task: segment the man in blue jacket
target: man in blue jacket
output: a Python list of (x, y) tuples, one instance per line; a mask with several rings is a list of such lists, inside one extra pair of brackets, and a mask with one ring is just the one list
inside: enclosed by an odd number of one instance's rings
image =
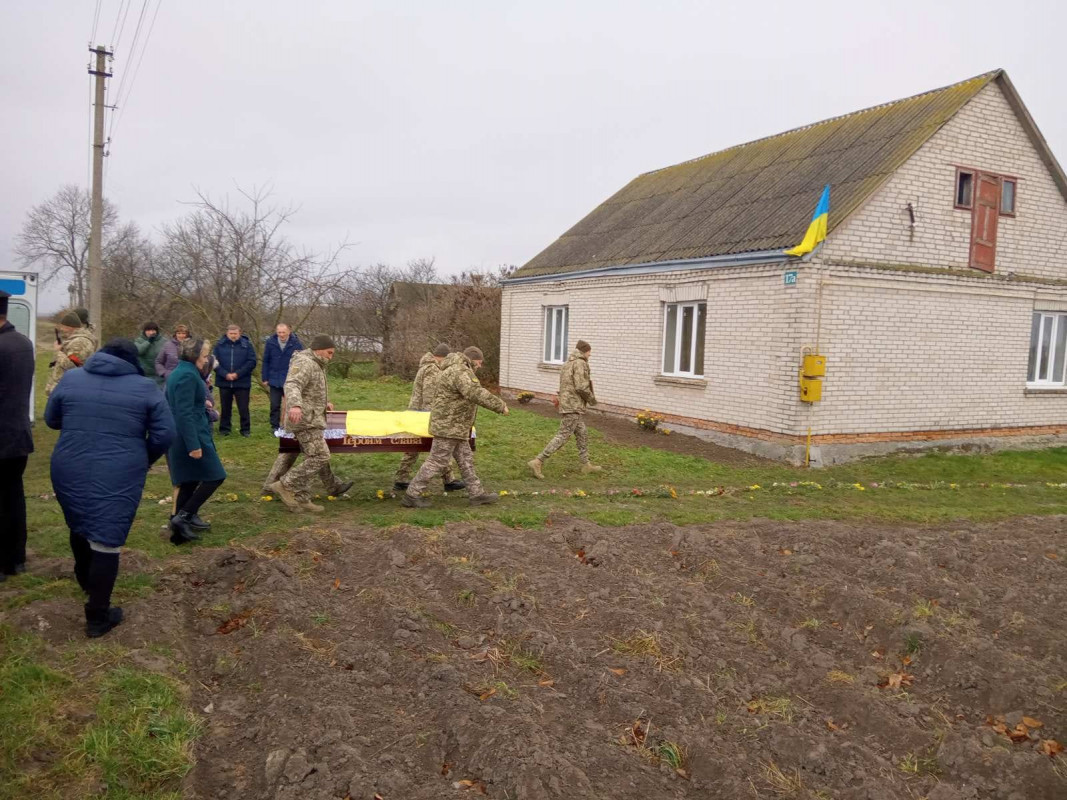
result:
[(231, 420), (233, 402), (236, 398), (240, 419), (240, 432), (242, 436), (250, 436), (249, 398), (252, 372), (257, 363), (257, 357), (253, 346), (247, 336), (242, 334), (241, 329), (238, 325), (230, 324), (226, 333), (215, 345), (214, 354), (217, 360), (216, 373), (216, 382), (220, 391), (221, 415), (219, 430), (220, 435), (229, 435), (232, 427)]
[(265, 342), (261, 372), (262, 385), (269, 390), (270, 400), (270, 422), (272, 431), (281, 427), (281, 406), (284, 395), (284, 386), (291, 358), (294, 353), (303, 349), (303, 345), (287, 323), (281, 322), (276, 325), (276, 333), (267, 338)]

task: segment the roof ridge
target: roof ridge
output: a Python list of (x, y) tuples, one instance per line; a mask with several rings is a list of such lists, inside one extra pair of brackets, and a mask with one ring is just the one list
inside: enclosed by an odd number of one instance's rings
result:
[(884, 108), (938, 93), (976, 81), (983, 80), (987, 83), (1004, 73), (1003, 67), (947, 85), (908, 96), (828, 118), (728, 147), (656, 169), (639, 174), (638, 178), (693, 163), (725, 153), (798, 132), (811, 129), (815, 127)]

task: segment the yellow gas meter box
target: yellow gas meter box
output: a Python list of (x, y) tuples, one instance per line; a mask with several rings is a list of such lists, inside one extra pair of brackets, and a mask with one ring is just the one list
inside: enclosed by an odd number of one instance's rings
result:
[(826, 375), (826, 356), (817, 354), (808, 354), (803, 356), (802, 374), (807, 377), (821, 377)]
[(822, 380), (801, 375), (800, 380), (800, 400), (811, 403), (821, 401), (822, 393)]

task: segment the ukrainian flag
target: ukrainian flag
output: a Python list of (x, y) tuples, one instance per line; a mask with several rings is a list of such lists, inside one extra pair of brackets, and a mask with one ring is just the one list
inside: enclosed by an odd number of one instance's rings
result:
[(811, 252), (816, 246), (826, 238), (829, 207), (830, 186), (828, 183), (824, 188), (813, 215), (811, 222), (801, 243), (794, 247), (784, 251), (787, 256), (801, 256)]

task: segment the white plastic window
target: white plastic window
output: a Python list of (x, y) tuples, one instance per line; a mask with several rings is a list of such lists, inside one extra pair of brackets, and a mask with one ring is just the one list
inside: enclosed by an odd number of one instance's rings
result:
[(1039, 387), (1062, 387), (1065, 383), (1065, 356), (1067, 356), (1067, 315), (1043, 312), (1034, 312), (1032, 322), (1027, 381), (1028, 385)]
[(706, 324), (706, 303), (686, 303), (666, 304), (664, 308), (663, 367), (663, 375), (683, 377), (702, 377), (704, 373), (704, 359)]
[(568, 306), (545, 306), (543, 363), (560, 364), (565, 362), (567, 355), (568, 323)]

